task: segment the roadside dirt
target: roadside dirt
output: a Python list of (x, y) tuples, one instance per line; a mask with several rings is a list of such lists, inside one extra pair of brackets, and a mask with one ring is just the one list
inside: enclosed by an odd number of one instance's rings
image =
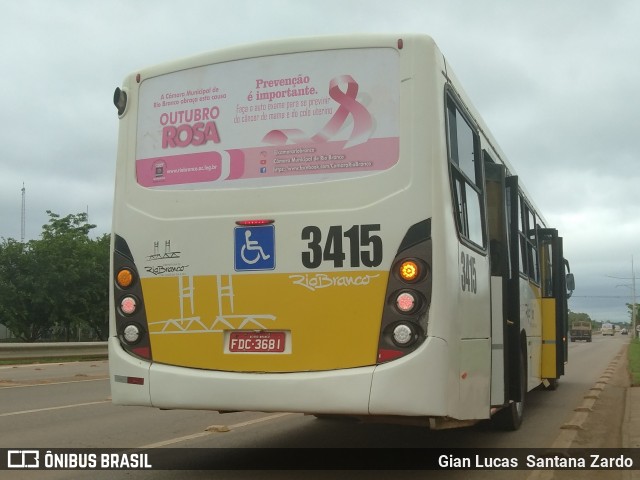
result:
[[(571, 446), (573, 448), (623, 448), (623, 427), (627, 388), (630, 388), (630, 381), (628, 372), (627, 351), (625, 346), (617, 362), (617, 368), (609, 373), (603, 373), (603, 378), (608, 377), (606, 387), (602, 391), (592, 410), (576, 436)], [(572, 480), (578, 478), (586, 480), (621, 480), (629, 478), (629, 472), (621, 471), (604, 471), (591, 470), (587, 471), (556, 471), (552, 478), (559, 480)]]

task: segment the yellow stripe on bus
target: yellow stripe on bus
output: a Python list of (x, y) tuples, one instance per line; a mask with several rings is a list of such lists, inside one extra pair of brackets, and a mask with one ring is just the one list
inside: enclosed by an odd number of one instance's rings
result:
[[(230, 371), (288, 372), (340, 369), (374, 364), (376, 360), (379, 331), (388, 273), (381, 271), (359, 271), (353, 272), (294, 274), (261, 273), (205, 276), (157, 277), (141, 279), (154, 361), (167, 364), (197, 368)], [(229, 332), (238, 330), (271, 330), (287, 332), (289, 344), (286, 353), (230, 353), (224, 344)]]
[(542, 357), (541, 374), (542, 378), (557, 378), (556, 357), (557, 354), (556, 349), (557, 340), (556, 335), (556, 300), (552, 298), (541, 298), (542, 310)]

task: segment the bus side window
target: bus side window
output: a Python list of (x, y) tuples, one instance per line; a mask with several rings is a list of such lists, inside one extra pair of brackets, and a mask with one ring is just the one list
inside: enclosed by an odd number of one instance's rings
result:
[(541, 258), (542, 280), (542, 297), (551, 298), (554, 296), (553, 288), (554, 287), (552, 250), (551, 244), (545, 242), (541, 248)]
[(540, 280), (540, 270), (538, 254), (537, 226), (535, 213), (525, 200), (521, 193), (519, 203), (521, 208), (519, 218), (520, 222), (519, 229), (520, 243), (521, 249), (520, 254), (521, 266), (521, 273), (529, 277), (530, 280), (539, 284)]
[(447, 96), (447, 136), (451, 169), (451, 178), (457, 227), (461, 235), (474, 244), (482, 248), (486, 248), (486, 243), (484, 211), (484, 197), (481, 160), (478, 135), (457, 107), (452, 98)]
[(526, 208), (524, 200), (520, 194), (518, 197), (518, 207), (519, 205), (518, 218), (519, 222), (518, 227), (519, 242), (520, 246), (519, 257), (520, 272), (525, 275), (527, 275), (528, 269), (526, 250), (527, 246), (526, 241), (526, 237), (524, 233), (526, 229), (526, 223), (524, 219)]

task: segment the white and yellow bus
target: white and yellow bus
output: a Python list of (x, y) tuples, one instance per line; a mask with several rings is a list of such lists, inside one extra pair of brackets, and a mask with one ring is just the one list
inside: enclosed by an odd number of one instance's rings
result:
[(553, 385), (564, 372), (567, 349), (567, 285), (573, 289), (557, 231), (548, 227), (433, 41), (425, 35), (367, 35), (287, 40), (231, 48), (141, 70), (127, 77), (114, 96), (120, 123), (113, 224), (109, 354), (113, 403), (173, 409), (246, 410), (352, 416), (371, 420), (412, 422), (445, 429), (493, 417), (503, 426), (516, 429), (521, 424), (525, 393), (542, 383)]

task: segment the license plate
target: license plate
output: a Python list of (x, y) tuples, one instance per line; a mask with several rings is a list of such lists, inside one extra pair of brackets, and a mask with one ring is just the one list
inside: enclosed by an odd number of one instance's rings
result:
[(262, 331), (258, 332), (250, 331), (232, 331), (229, 335), (228, 351), (232, 353), (281, 353), (285, 351), (285, 343), (286, 337), (285, 332), (277, 331)]

